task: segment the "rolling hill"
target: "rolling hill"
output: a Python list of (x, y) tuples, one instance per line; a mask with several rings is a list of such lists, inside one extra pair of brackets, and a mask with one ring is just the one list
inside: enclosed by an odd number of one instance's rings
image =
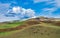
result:
[[(29, 19), (25, 21), (22, 21), (22, 22), (16, 22), (16, 23), (14, 23), (14, 24), (19, 23), (19, 24), (17, 24), (17, 26), (16, 27), (11, 27), (11, 28), (3, 28), (3, 29), (0, 29), (0, 38), (60, 38), (60, 21), (56, 21), (54, 19), (51, 19), (51, 18), (40, 18), (40, 17), (37, 17), (37, 18), (32, 18), (32, 19)], [(8, 23), (11, 24), (11, 23)], [(11, 25), (14, 26), (14, 25)], [(13, 23), (12, 24), (13, 24)], [(20, 24), (20, 25), (19, 24)]]

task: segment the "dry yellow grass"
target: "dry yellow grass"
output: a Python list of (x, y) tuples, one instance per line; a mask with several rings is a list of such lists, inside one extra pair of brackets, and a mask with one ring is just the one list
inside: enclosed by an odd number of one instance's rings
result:
[[(37, 24), (37, 25), (33, 25), (25, 28), (21, 30), (17, 30), (17, 31), (7, 36), (0, 37), (0, 38), (60, 38), (60, 28), (56, 28), (56, 26), (53, 26), (51, 25), (50, 27), (50, 24), (45, 24), (44, 22), (43, 24)], [(51, 26), (52, 26), (52, 27)]]

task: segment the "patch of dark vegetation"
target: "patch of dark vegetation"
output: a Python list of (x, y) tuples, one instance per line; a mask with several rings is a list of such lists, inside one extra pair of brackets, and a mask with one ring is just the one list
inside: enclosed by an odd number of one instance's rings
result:
[(45, 23), (52, 23), (54, 21), (42, 21)]
[(47, 30), (43, 31), (46, 32), (47, 32)]
[(56, 26), (60, 26), (60, 21), (55, 21), (51, 23), (54, 24)]
[(26, 23), (29, 25), (40, 24), (40, 21), (27, 21)]
[(45, 23), (52, 24), (56, 26), (60, 26), (60, 21), (42, 21)]
[(49, 36), (51, 34), (48, 33), (47, 35)]
[(42, 35), (43, 35), (43, 33), (39, 33)]

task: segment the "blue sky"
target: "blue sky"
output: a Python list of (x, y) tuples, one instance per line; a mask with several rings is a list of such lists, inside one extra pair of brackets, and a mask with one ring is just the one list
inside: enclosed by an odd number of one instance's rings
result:
[[(60, 0), (0, 0), (0, 20), (1, 22), (4, 21), (18, 20), (30, 18), (38, 16), (54, 17), (59, 18), (60, 18)], [(7, 20), (7, 19), (8, 19), (9, 20)]]

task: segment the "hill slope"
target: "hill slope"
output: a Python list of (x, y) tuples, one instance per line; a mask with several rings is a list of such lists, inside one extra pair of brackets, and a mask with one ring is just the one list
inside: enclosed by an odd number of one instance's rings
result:
[[(49, 20), (47, 21), (43, 19), (41, 22), (40, 18), (34, 18), (36, 19), (31, 19), (24, 21), (24, 23), (19, 26), (13, 28), (9, 28), (9, 29), (1, 32), (3, 32), (1, 35), (0, 33), (0, 38), (60, 38), (60, 26), (57, 26), (58, 23), (60, 23), (60, 22), (56, 21), (58, 22), (55, 21), (51, 21)], [(55, 26), (55, 24), (56, 24), (56, 25)], [(4, 33), (5, 32), (5, 35)], [(7, 32), (7, 33), (6, 34), (6, 32)]]

